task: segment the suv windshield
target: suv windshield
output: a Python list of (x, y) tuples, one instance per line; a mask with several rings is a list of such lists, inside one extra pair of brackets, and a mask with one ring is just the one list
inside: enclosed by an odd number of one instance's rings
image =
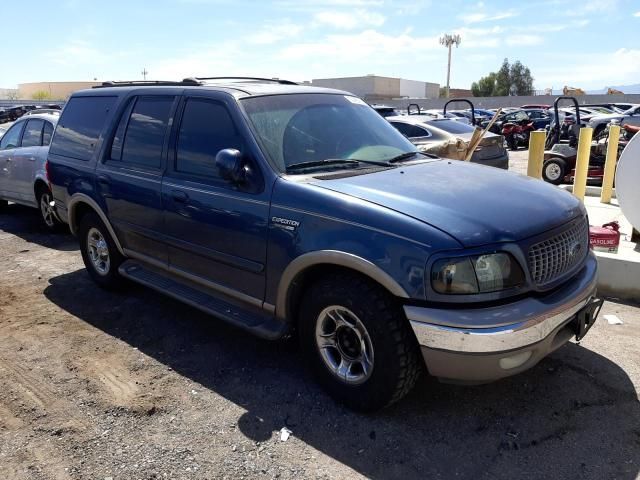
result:
[[(347, 95), (325, 94), (290, 94), (247, 98), (242, 100), (242, 104), (266, 153), (279, 171), (287, 172), (290, 166), (306, 165), (315, 169), (353, 168), (358, 166), (358, 160), (371, 169), (371, 162), (386, 166), (388, 161), (408, 152), (416, 152), (416, 148), (383, 118), (359, 98)], [(339, 160), (352, 160), (352, 162), (343, 162)], [(292, 168), (291, 172), (300, 170)]]

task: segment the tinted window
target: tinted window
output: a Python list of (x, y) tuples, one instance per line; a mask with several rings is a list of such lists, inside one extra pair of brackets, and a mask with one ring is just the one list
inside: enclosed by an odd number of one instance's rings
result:
[(19, 144), (21, 132), (24, 125), (24, 121), (14, 125), (5, 133), (0, 142), (0, 149), (4, 150), (5, 149), (16, 148)]
[[(135, 102), (126, 126), (120, 159), (124, 163), (132, 164), (155, 168), (160, 168), (164, 140), (173, 102), (175, 97), (157, 96), (159, 97), (141, 97)], [(122, 133), (121, 127), (123, 122), (121, 121), (112, 146), (112, 159), (118, 160), (119, 149), (114, 150), (114, 146), (118, 146)], [(126, 111), (122, 118), (126, 118)]]
[(41, 146), (42, 132), (43, 124), (43, 120), (39, 119), (34, 119), (28, 121), (23, 134), (22, 142), (21, 146), (26, 147)]
[(49, 122), (44, 121), (44, 127), (42, 137), (42, 145), (47, 147), (50, 143), (53, 132), (53, 125)]
[(98, 139), (112, 108), (116, 101), (116, 97), (74, 97), (70, 99), (65, 108), (59, 121), (50, 149), (51, 153), (86, 161), (90, 160), (95, 148)]
[(430, 135), (429, 132), (422, 128), (414, 125), (404, 123), (396, 122), (392, 122), (393, 126), (404, 135), (409, 138), (425, 137)]
[(220, 177), (215, 164), (216, 154), (221, 150), (227, 148), (238, 149), (241, 153), (244, 149), (241, 136), (237, 131), (229, 113), (223, 105), (203, 100), (189, 99), (186, 104), (180, 128), (177, 147), (176, 170), (180, 172), (201, 176), (214, 177)]

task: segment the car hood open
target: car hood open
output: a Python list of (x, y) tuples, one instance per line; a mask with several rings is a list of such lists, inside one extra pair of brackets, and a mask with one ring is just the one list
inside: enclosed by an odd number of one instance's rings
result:
[(573, 195), (545, 182), (496, 168), (459, 161), (440, 160), (430, 162), (401, 165), (395, 168), (372, 173), (324, 180), (318, 177), (311, 180), (312, 184), (377, 204), (419, 220), (448, 233), (465, 246), (469, 247), (501, 242), (517, 241), (557, 227), (580, 215), (585, 215), (584, 207)]

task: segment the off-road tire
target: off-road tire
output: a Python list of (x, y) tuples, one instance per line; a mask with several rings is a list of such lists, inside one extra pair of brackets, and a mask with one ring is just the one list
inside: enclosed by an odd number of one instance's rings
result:
[[(126, 281), (118, 272), (118, 268), (125, 259), (118, 250), (114, 241), (104, 223), (97, 214), (91, 212), (84, 215), (81, 220), (79, 225), (78, 232), (81, 254), (86, 268), (93, 281), (103, 288), (109, 290), (117, 290), (123, 287)], [(91, 229), (95, 229), (99, 231), (106, 243), (109, 256), (109, 270), (105, 273), (100, 273), (91, 259), (88, 249), (88, 234)]]
[[(398, 401), (410, 392), (423, 370), (424, 366), (416, 338), (397, 300), (380, 286), (357, 274), (334, 273), (323, 277), (305, 291), (299, 312), (299, 339), (303, 354), (319, 382), (331, 396), (351, 409), (362, 412), (373, 412)], [(345, 307), (355, 314), (367, 329), (374, 350), (374, 363), (370, 377), (358, 385), (349, 384), (338, 379), (325, 363), (316, 342), (316, 323), (322, 310), (333, 305)]]
[[(562, 183), (566, 175), (567, 171), (567, 166), (566, 161), (562, 159), (557, 157), (553, 157), (545, 161), (543, 165), (542, 174), (544, 180), (555, 185), (558, 185)], [(557, 178), (549, 175), (547, 168), (553, 168), (553, 166), (557, 167), (560, 172)]]

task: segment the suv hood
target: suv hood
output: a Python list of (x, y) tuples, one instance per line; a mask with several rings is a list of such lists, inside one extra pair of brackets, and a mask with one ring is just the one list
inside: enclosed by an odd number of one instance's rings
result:
[(451, 235), (467, 248), (492, 243), (517, 241), (557, 227), (584, 213), (584, 207), (573, 195), (545, 182), (496, 168), (460, 161), (439, 160), (430, 162), (402, 165), (398, 167), (373, 173), (324, 180), (320, 177), (312, 178), (310, 184), (374, 203), (422, 221)]

